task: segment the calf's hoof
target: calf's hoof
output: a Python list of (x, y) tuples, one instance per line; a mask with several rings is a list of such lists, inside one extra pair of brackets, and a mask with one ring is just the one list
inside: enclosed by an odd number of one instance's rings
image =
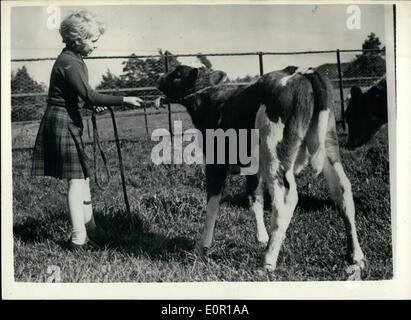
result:
[(366, 261), (365, 257), (363, 257), (359, 259), (353, 259), (353, 263), (357, 266), (362, 270), (364, 270), (366, 266)]
[(259, 247), (266, 248), (268, 243), (269, 237), (267, 232), (265, 232), (265, 233), (261, 235), (257, 235), (257, 240), (259, 244)]
[(265, 268), (263, 269), (267, 272), (274, 272), (276, 268), (276, 266), (272, 264), (266, 263), (265, 263), (263, 268)]
[(362, 251), (361, 250), (355, 254), (353, 254), (349, 255), (349, 261), (354, 265), (358, 266), (361, 270), (365, 269), (366, 263), (367, 262), (365, 257)]
[(200, 257), (205, 258), (209, 257), (210, 255), (210, 249), (209, 247), (197, 246), (196, 248), (196, 252)]

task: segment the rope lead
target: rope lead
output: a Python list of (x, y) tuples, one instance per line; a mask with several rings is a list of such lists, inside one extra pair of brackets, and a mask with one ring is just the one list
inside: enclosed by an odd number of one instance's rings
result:
[[(101, 146), (100, 141), (97, 125), (96, 116), (96, 111), (93, 111), (91, 119), (92, 120), (93, 130), (93, 149), (94, 171), (94, 176), (96, 184), (99, 188), (99, 189), (103, 191), (107, 190), (110, 185), (111, 181), (111, 177), (110, 172), (108, 168), (107, 161), (105, 154)], [(100, 182), (99, 181), (98, 175), (97, 156), (97, 148), (99, 149), (100, 155), (102, 159), (107, 176), (107, 181), (106, 185), (104, 185)]]
[[(98, 187), (103, 191), (107, 190), (111, 182), (111, 176), (108, 168), (107, 161), (106, 157), (101, 147), (98, 131), (96, 117), (96, 111), (94, 110), (92, 115), (93, 135), (93, 145), (94, 167), (94, 173), (95, 181)], [(130, 207), (127, 194), (122, 156), (117, 127), (114, 112), (112, 108), (108, 106), (108, 110), (110, 111), (113, 127), (118, 155), (120, 171), (122, 182), (123, 191), (126, 208), (127, 213), (130, 214)], [(107, 183), (104, 187), (99, 181), (97, 171), (97, 148), (99, 149), (100, 153), (107, 175)]]

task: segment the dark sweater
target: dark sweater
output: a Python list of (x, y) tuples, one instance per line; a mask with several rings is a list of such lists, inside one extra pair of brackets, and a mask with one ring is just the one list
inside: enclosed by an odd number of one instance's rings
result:
[(80, 54), (73, 50), (66, 47), (58, 57), (54, 64), (51, 74), (47, 103), (51, 105), (66, 107), (68, 110), (73, 109), (79, 109), (83, 107), (83, 103), (79, 102), (79, 97), (83, 100), (86, 105), (93, 106), (104, 106), (123, 105), (123, 97), (101, 94), (91, 88), (88, 82), (88, 70)]

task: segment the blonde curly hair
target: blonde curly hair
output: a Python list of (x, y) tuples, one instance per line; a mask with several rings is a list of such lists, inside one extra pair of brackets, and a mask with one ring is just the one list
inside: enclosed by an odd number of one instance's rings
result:
[(83, 45), (83, 40), (90, 39), (93, 37), (98, 36), (104, 34), (106, 28), (103, 22), (98, 19), (97, 16), (90, 12), (85, 10), (78, 10), (70, 13), (61, 23), (59, 31), (64, 43), (69, 46), (79, 46)]

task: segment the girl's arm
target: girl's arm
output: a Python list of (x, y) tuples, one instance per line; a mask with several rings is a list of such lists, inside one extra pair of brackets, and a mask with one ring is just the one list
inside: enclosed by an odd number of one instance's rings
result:
[(130, 97), (115, 96), (111, 95), (101, 94), (92, 89), (87, 80), (87, 75), (82, 64), (76, 61), (74, 61), (65, 67), (64, 68), (64, 72), (67, 80), (70, 85), (78, 94), (87, 105), (96, 106), (113, 106), (118, 105), (129, 104), (127, 100)]

